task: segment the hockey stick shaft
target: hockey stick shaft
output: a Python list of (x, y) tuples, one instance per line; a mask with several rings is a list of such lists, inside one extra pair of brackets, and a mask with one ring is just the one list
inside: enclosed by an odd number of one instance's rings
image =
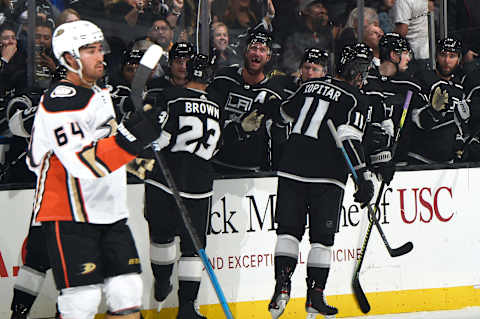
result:
[[(203, 264), (208, 274), (210, 280), (227, 319), (234, 319), (221, 287), (210, 263), (210, 262), (191, 220), (187, 209), (177, 187), (170, 170), (162, 155), (152, 149), (156, 160), (162, 171), (178, 207), (180, 214), (188, 233), (192, 240), (195, 249), (200, 257)], [(132, 84), (131, 98), (136, 110), (141, 110), (143, 102), (142, 93), (149, 76), (162, 55), (163, 51), (158, 45), (152, 45), (145, 53), (141, 60)]]

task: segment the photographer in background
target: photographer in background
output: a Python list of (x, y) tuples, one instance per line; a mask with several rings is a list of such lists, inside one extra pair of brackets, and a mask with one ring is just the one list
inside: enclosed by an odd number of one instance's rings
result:
[(44, 20), (38, 20), (36, 25), (35, 38), (35, 80), (38, 86), (42, 88), (46, 88), (50, 85), (51, 78), (57, 66), (53, 55), (52, 48), (52, 37), (53, 29), (51, 24), (43, 21)]

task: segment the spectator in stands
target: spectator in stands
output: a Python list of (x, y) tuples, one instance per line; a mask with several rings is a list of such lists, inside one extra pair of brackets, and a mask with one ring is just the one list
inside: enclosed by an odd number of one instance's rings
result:
[(15, 34), (15, 29), (13, 25), (9, 24), (3, 24), (0, 29), (0, 55), (1, 53), (0, 62), (0, 98), (5, 98), (7, 91), (11, 90), (24, 84), (24, 80), (26, 67), (26, 57), (22, 50), (19, 48)]
[(214, 71), (222, 67), (241, 63), (241, 59), (238, 55), (236, 51), (229, 45), (229, 37), (228, 28), (223, 22), (217, 22), (212, 25), (212, 44), (213, 56), (215, 57), (214, 66)]
[[(238, 45), (240, 35), (245, 33), (247, 29), (254, 27), (261, 23), (263, 18), (267, 16), (268, 20), (264, 20), (267, 26), (270, 19), (274, 19), (275, 11), (272, 0), (268, 0), (268, 4), (265, 12), (262, 12), (262, 8), (258, 7), (257, 1), (247, 0), (229, 0), (228, 5), (223, 15), (216, 17), (222, 22), (226, 24), (230, 31), (230, 42), (233, 44)], [(215, 2), (220, 2), (215, 0), (211, 7), (215, 7)]]
[[(364, 7), (364, 18), (363, 41), (366, 44), (373, 50), (374, 56), (373, 62), (377, 67), (380, 63), (379, 56), (379, 50), (378, 46), (380, 39), (383, 35), (383, 31), (380, 27), (378, 14), (377, 14), (376, 10), (370, 7)], [(345, 45), (355, 45), (358, 41), (358, 19), (359, 13), (358, 8), (354, 8), (350, 13), (345, 27), (339, 36), (335, 43), (336, 53), (336, 61), (339, 61), (341, 50)]]
[(294, 32), (286, 39), (284, 46), (285, 47), (282, 66), (284, 71), (288, 74), (297, 72), (304, 50), (313, 47), (326, 50), (331, 51), (333, 47), (333, 38), (332, 29), (329, 20), (329, 13), (324, 0), (302, 0), (300, 7), (300, 22), (295, 24)]
[(164, 51), (169, 51), (173, 44), (174, 33), (174, 29), (166, 19), (161, 18), (154, 21), (150, 29), (147, 34), (147, 39), (156, 44), (160, 45)]
[(50, 23), (43, 22), (42, 20), (37, 20), (36, 24), (35, 39), (35, 60), (36, 66), (35, 75), (35, 79), (40, 87), (45, 88), (49, 86), (51, 78), (53, 75), (57, 66), (55, 60), (52, 49), (52, 37), (53, 31), (52, 27)]
[(392, 17), (391, 12), (396, 0), (375, 0), (374, 2), (375, 4), (371, 6), (376, 9), (378, 14), (380, 26), (384, 33), (388, 33), (393, 32), (395, 25), (394, 25)]
[[(459, 30), (459, 36), (463, 41), (465, 53), (463, 57), (464, 67), (467, 71), (472, 71), (480, 66), (480, 61), (479, 57), (480, 51), (480, 37), (477, 36), (480, 29), (480, 1), (476, 0), (463, 0), (463, 6), (457, 6), (457, 30)], [(447, 10), (451, 10), (449, 6)]]
[(7, 21), (10, 20), (13, 12), (13, 5), (11, 1), (9, 0), (0, 0), (0, 25), (1, 25)]
[(428, 0), (396, 0), (393, 9), (393, 20), (395, 24), (395, 29), (394, 31), (407, 39), (413, 51), (415, 60), (413, 61), (415, 65), (415, 69), (418, 70), (424, 69), (428, 67), (429, 52), (428, 23), (427, 15), (428, 13)]
[(77, 11), (80, 15), (80, 16), (92, 21), (102, 20), (106, 18), (105, 15), (105, 8), (103, 0), (64, 0), (65, 8), (71, 8)]
[(57, 28), (60, 25), (64, 23), (80, 20), (80, 14), (75, 10), (70, 8), (62, 11), (57, 18), (56, 23)]

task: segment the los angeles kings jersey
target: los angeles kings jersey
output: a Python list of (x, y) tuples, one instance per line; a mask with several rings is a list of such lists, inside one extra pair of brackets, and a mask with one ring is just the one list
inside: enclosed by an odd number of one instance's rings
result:
[[(214, 173), (210, 161), (217, 150), (222, 132), (222, 107), (216, 98), (204, 91), (189, 88), (174, 87), (164, 90), (163, 101), (158, 101), (157, 107), (167, 106), (168, 112), (168, 118), (159, 139), (153, 143), (154, 149), (161, 152), (167, 163), (182, 197), (189, 198), (205, 198), (211, 196), (213, 192), (213, 181)], [(163, 174), (156, 163), (151, 177), (160, 183), (160, 187), (170, 193), (172, 193), (166, 182)]]
[[(413, 131), (409, 156), (424, 163), (441, 162), (449, 161), (453, 159), (458, 147), (457, 139), (463, 139), (468, 135), (466, 123), (461, 120), (455, 113), (455, 104), (462, 100), (464, 97), (463, 87), (460, 82), (460, 79), (454, 76), (448, 81), (439, 77), (435, 71), (423, 71), (418, 76), (418, 80), (422, 88), (423, 93), (429, 101), (428, 105), (412, 110), (412, 119), (415, 124)], [(442, 115), (435, 111), (431, 105), (433, 99), (434, 93), (437, 88), (448, 92), (448, 100), (445, 111)]]
[(111, 99), (107, 90), (95, 86), (90, 89), (76, 86), (68, 82), (59, 82), (51, 87), (42, 97), (34, 120), (27, 161), (28, 167), (37, 174), (34, 209), (37, 221), (51, 221), (56, 220), (94, 223), (101, 224), (113, 223), (128, 216), (126, 201), (126, 171), (124, 165), (135, 157), (118, 146), (113, 135), (116, 130), (115, 115)]
[(330, 78), (321, 78), (310, 80), (302, 84), (292, 97), (282, 103), (281, 111), (284, 118), (294, 123), (281, 160), (278, 175), (284, 177), (304, 182), (321, 183), (331, 183), (344, 188), (348, 172), (344, 159), (333, 138), (327, 125), (327, 119), (332, 120), (342, 141), (352, 145), (353, 155), (350, 160), (356, 169), (365, 166), (363, 150), (359, 147), (365, 126), (367, 106), (365, 98), (358, 89), (343, 82)]
[(226, 140), (215, 159), (218, 162), (241, 169), (254, 170), (263, 169), (267, 169), (271, 168), (270, 137), (268, 130), (272, 122), (266, 123), (271, 114), (276, 112), (270, 108), (275, 107), (271, 102), (274, 99), (282, 99), (279, 93), (281, 89), (276, 82), (267, 77), (263, 80), (255, 85), (251, 85), (245, 82), (242, 75), (243, 68), (238, 66), (230, 66), (221, 69), (215, 76), (213, 82), (209, 87), (209, 91), (216, 91), (224, 102), (225, 120), (224, 127), (231, 126), (226, 130), (230, 131), (232, 126), (238, 127), (243, 118), (256, 109), (261, 113), (265, 114), (265, 117), (260, 128), (255, 132), (251, 134), (244, 134), (235, 140)]

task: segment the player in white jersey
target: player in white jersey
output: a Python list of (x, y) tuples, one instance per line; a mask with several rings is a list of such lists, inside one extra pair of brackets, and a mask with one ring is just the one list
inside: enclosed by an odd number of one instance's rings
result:
[(117, 126), (112, 101), (107, 90), (96, 85), (96, 81), (102, 77), (104, 72), (104, 56), (103, 33), (96, 25), (87, 21), (77, 21), (61, 25), (55, 31), (53, 37), (53, 48), (55, 56), (68, 71), (65, 79), (55, 84), (43, 95), (35, 117), (29, 148), (27, 164), (38, 175), (33, 209), (36, 221), (42, 222), (55, 282), (60, 294), (57, 301), (61, 318), (91, 319), (95, 316), (103, 291), (108, 309), (106, 318), (140, 319), (140, 310), (143, 287), (140, 275), (141, 269), (138, 254), (130, 231), (126, 223), (128, 215), (126, 200), (126, 176), (125, 165), (161, 134), (161, 124), (156, 120), (157, 114), (152, 110), (137, 112)]

